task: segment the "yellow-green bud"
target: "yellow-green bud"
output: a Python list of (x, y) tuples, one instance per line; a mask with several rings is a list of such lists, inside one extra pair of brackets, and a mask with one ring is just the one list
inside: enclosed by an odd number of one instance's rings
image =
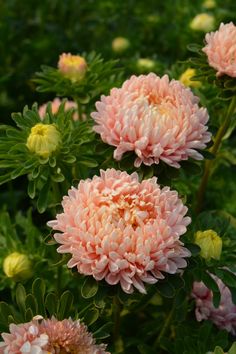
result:
[(183, 83), (185, 86), (197, 88), (201, 86), (201, 82), (199, 81), (192, 81), (191, 78), (196, 75), (196, 70), (192, 68), (187, 68), (182, 74), (179, 79), (179, 81)]
[(216, 7), (216, 2), (213, 0), (205, 0), (202, 5), (203, 7), (207, 9), (211, 9)]
[(78, 55), (71, 55), (71, 53), (64, 53), (60, 55), (58, 64), (58, 68), (60, 72), (61, 72), (63, 76), (69, 79), (73, 82), (77, 82), (82, 80), (84, 77), (86, 73), (88, 68), (86, 60), (82, 57)]
[(136, 64), (139, 71), (143, 72), (150, 71), (155, 68), (155, 61), (148, 58), (141, 58), (137, 60), (137, 64)]
[(207, 32), (209, 32), (213, 30), (215, 26), (215, 20), (214, 16), (206, 13), (201, 13), (194, 17), (192, 21), (190, 23), (190, 28), (193, 30)]
[(121, 53), (127, 50), (130, 46), (130, 42), (127, 38), (123, 37), (117, 37), (113, 39), (112, 44), (112, 50), (116, 53)]
[(201, 249), (200, 255), (204, 258), (208, 260), (211, 258), (218, 260), (219, 260), (221, 255), (222, 249), (222, 240), (216, 232), (210, 229), (209, 230), (203, 231), (197, 231), (195, 235), (195, 242)]
[(20, 281), (29, 279), (33, 274), (32, 269), (32, 264), (27, 255), (16, 252), (13, 252), (6, 257), (3, 262), (3, 270), (7, 277), (11, 278), (16, 281)]
[(45, 158), (51, 155), (51, 153), (57, 150), (61, 142), (61, 135), (60, 133), (54, 124), (45, 124), (39, 123), (37, 124), (31, 128), (31, 131), (28, 137), (26, 145), (29, 150), (34, 153)]

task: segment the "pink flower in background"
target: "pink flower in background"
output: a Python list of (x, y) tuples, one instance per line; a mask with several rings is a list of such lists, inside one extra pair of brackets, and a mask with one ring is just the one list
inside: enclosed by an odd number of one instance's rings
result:
[(43, 349), (48, 342), (48, 338), (47, 334), (43, 333), (39, 333), (38, 321), (32, 321), (27, 323), (15, 325), (16, 324), (10, 324), (10, 333), (2, 333), (3, 342), (0, 342), (0, 354), (19, 354), (23, 353), (28, 354), (34, 353), (41, 354), (47, 354), (48, 352)]
[(57, 219), (47, 223), (54, 229), (62, 232), (55, 233), (54, 237), (58, 243), (62, 244), (58, 249), (58, 253), (71, 253), (72, 257), (68, 263), (69, 268), (76, 266), (79, 273), (92, 276), (97, 280), (105, 279), (110, 285), (119, 283), (126, 293), (132, 293), (135, 287), (142, 293), (146, 293), (144, 283), (152, 284), (165, 277), (162, 272), (174, 274), (181, 268), (185, 268), (187, 264), (184, 258), (190, 256), (190, 252), (185, 248), (179, 238), (186, 232), (186, 227), (191, 221), (189, 217), (185, 217), (187, 209), (179, 198), (176, 191), (171, 191), (168, 186), (161, 189), (154, 178), (139, 182), (137, 173), (130, 175), (125, 172), (109, 169), (105, 171), (101, 170), (101, 177), (95, 176), (79, 183), (78, 188), (72, 188), (62, 200), (63, 212), (57, 215)]
[[(65, 103), (64, 110), (66, 111), (73, 108), (74, 109), (77, 111), (73, 114), (73, 119), (74, 121), (78, 120), (78, 116), (77, 109), (78, 109), (77, 104), (73, 101), (66, 101)], [(55, 98), (51, 103), (51, 109), (53, 114), (55, 114), (57, 113), (62, 102), (59, 98)], [(42, 105), (41, 105), (38, 110), (41, 120), (43, 120), (46, 114), (47, 103), (46, 103)]]
[(213, 296), (212, 291), (207, 288), (202, 282), (196, 282), (194, 283), (192, 295), (195, 300), (196, 304), (196, 308), (195, 313), (198, 321), (207, 320), (211, 320), (218, 328), (226, 330), (234, 335), (236, 334), (236, 305), (233, 304), (230, 290), (224, 284), (220, 279), (215, 276), (211, 275), (216, 281), (220, 291), (221, 295), (221, 299), (219, 307), (215, 308), (213, 304)]
[(174, 80), (169, 81), (167, 74), (161, 78), (152, 73), (146, 75), (132, 76), (129, 80), (125, 81), (121, 88), (113, 88), (108, 96), (102, 96), (100, 101), (96, 103), (97, 112), (93, 112), (91, 115), (97, 124), (93, 129), (100, 134), (103, 141), (115, 147), (114, 156), (115, 160), (120, 160), (125, 152), (130, 151), (134, 151), (137, 156), (134, 166), (138, 167), (143, 163), (146, 165), (158, 164), (160, 160), (174, 167), (180, 167), (179, 162), (182, 160), (186, 160), (190, 157), (198, 160), (202, 159), (202, 155), (196, 150), (206, 148), (206, 143), (210, 141), (211, 134), (207, 130), (208, 113), (205, 108), (200, 108), (198, 105), (199, 100), (191, 91), (178, 81)]
[(110, 354), (105, 351), (106, 346), (104, 344), (98, 345), (95, 344), (95, 340), (92, 335), (92, 334), (87, 331), (87, 327), (83, 324), (81, 324), (79, 320), (73, 321), (70, 319), (66, 319), (59, 321), (56, 318), (48, 319), (42, 321), (39, 326), (40, 333), (46, 333), (48, 337), (48, 344), (44, 347), (50, 354), (64, 353), (87, 354)]
[(231, 22), (227, 24), (222, 23), (217, 31), (206, 34), (205, 40), (207, 45), (201, 50), (207, 55), (208, 61), (210, 66), (217, 70), (216, 76), (220, 76), (225, 74), (231, 77), (236, 77), (236, 26)]

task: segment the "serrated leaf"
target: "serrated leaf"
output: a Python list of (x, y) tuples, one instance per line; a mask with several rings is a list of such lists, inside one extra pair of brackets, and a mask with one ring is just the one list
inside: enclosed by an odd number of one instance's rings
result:
[(85, 298), (87, 299), (93, 297), (97, 293), (98, 289), (98, 284), (96, 280), (94, 278), (90, 277), (86, 277), (84, 282), (81, 288), (81, 295)]

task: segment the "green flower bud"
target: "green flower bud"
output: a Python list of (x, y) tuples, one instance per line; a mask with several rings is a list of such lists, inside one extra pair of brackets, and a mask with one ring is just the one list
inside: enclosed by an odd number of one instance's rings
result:
[(195, 242), (201, 249), (200, 255), (204, 258), (208, 260), (211, 258), (218, 260), (219, 260), (221, 255), (222, 249), (222, 240), (215, 231), (214, 231), (210, 229), (209, 230), (196, 232), (195, 237)]

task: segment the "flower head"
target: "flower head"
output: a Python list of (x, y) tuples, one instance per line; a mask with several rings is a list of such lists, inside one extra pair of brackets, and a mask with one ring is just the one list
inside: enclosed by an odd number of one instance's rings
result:
[(217, 31), (206, 34), (205, 40), (207, 45), (202, 49), (207, 56), (209, 65), (214, 68), (217, 72), (216, 76), (221, 76), (225, 74), (231, 77), (236, 77), (236, 26), (232, 23), (224, 24), (222, 23)]
[(130, 46), (130, 42), (127, 38), (123, 37), (117, 37), (113, 39), (112, 44), (112, 50), (116, 53), (121, 53), (127, 50)]
[(202, 5), (205, 9), (211, 9), (216, 7), (216, 3), (215, 0), (205, 0)]
[(178, 81), (174, 80), (169, 81), (167, 74), (161, 78), (152, 73), (146, 75), (132, 76), (129, 80), (125, 81), (121, 88), (113, 88), (108, 96), (102, 96), (101, 101), (96, 103), (97, 112), (91, 114), (97, 124), (93, 129), (100, 134), (103, 141), (116, 147), (114, 154), (115, 159), (120, 160), (125, 152), (130, 151), (134, 151), (137, 156), (134, 166), (139, 167), (142, 163), (149, 165), (154, 163), (158, 164), (160, 160), (174, 167), (180, 167), (179, 161), (188, 159), (190, 157), (197, 159), (202, 159), (202, 157), (196, 149), (202, 149), (206, 147), (206, 143), (210, 141), (211, 134), (207, 131), (208, 114), (205, 108), (199, 108), (198, 104), (199, 100), (191, 91)]
[(190, 28), (193, 30), (205, 32), (208, 32), (214, 29), (215, 25), (215, 20), (214, 16), (206, 13), (203, 13), (196, 15), (190, 23)]
[[(78, 116), (77, 109), (78, 109), (77, 104), (73, 101), (66, 101), (65, 104), (64, 108), (65, 110), (66, 111), (70, 109), (74, 109), (75, 111), (75, 113), (73, 115), (73, 120), (78, 120)], [(51, 109), (53, 114), (55, 114), (57, 113), (62, 102), (59, 98), (55, 98), (51, 103)], [(41, 119), (42, 120), (43, 120), (46, 114), (47, 102), (39, 107), (39, 115)]]
[(32, 265), (30, 260), (26, 254), (22, 254), (18, 252), (13, 252), (6, 257), (3, 262), (3, 270), (7, 277), (11, 278), (16, 281), (25, 280), (31, 277), (32, 275)]
[(82, 80), (84, 77), (86, 73), (87, 69), (87, 64), (84, 58), (78, 55), (71, 55), (71, 53), (64, 53), (60, 55), (58, 64), (58, 68), (61, 73), (67, 78), (71, 80), (72, 82), (76, 82)]
[(151, 59), (147, 58), (139, 58), (137, 61), (136, 65), (138, 70), (141, 72), (145, 72), (153, 70), (155, 67), (155, 61)]
[(10, 329), (10, 333), (2, 333), (3, 342), (0, 342), (0, 353), (3, 354), (21, 354), (19, 353), (30, 354), (34, 353), (41, 354), (48, 354), (48, 352), (43, 350), (48, 341), (48, 335), (44, 333), (39, 333), (39, 329), (37, 321), (32, 321), (27, 323), (15, 325), (16, 324), (10, 324), (9, 331)]
[(79, 272), (86, 275), (91, 275), (97, 280), (105, 279), (110, 285), (120, 283), (123, 290), (127, 293), (133, 292), (133, 287), (137, 288), (140, 292), (145, 293), (144, 283), (152, 284), (165, 277), (162, 272), (173, 274), (181, 268), (185, 268), (187, 264), (184, 258), (190, 256), (190, 252), (185, 248), (179, 238), (186, 231), (186, 227), (190, 222), (190, 217), (184, 217), (187, 211), (176, 191), (172, 191), (167, 187), (161, 189), (156, 182), (156, 178), (145, 180), (140, 183), (136, 173), (130, 175), (125, 172), (109, 169), (101, 172), (101, 177), (95, 176), (92, 180), (88, 179), (79, 183), (78, 188), (72, 188), (64, 198), (62, 204), (64, 211), (47, 224), (54, 229), (62, 232), (54, 234), (56, 241), (62, 245), (58, 249), (59, 253), (71, 253), (72, 257), (68, 264), (69, 268), (76, 266)]
[(214, 259), (219, 260), (221, 255), (222, 247), (222, 240), (215, 231), (211, 230), (207, 230), (205, 231), (200, 231), (196, 232), (195, 237), (195, 242), (201, 249), (200, 255), (204, 258), (207, 259), (213, 258)]
[(181, 75), (179, 79), (179, 81), (183, 83), (186, 86), (190, 87), (197, 88), (201, 86), (201, 82), (199, 81), (194, 81), (190, 80), (196, 75), (196, 70), (192, 68), (187, 68)]
[(221, 297), (220, 303), (218, 308), (215, 308), (213, 304), (213, 296), (212, 291), (207, 288), (202, 282), (195, 282), (193, 288), (192, 295), (195, 300), (196, 304), (196, 308), (195, 313), (198, 321), (207, 320), (211, 320), (218, 328), (226, 330), (234, 335), (236, 334), (236, 305), (233, 304), (232, 299), (231, 293), (229, 289), (220, 279), (215, 276), (211, 275), (216, 281), (220, 291)]
[(60, 133), (54, 124), (45, 124), (39, 123), (37, 124), (31, 128), (31, 131), (28, 137), (26, 145), (29, 150), (34, 153), (38, 155), (43, 157), (47, 157), (51, 155), (51, 153), (57, 150), (61, 142), (61, 135)]
[(45, 333), (48, 337), (48, 342), (44, 349), (51, 354), (63, 353), (80, 354), (110, 354), (105, 351), (106, 346), (102, 344), (100, 345), (96, 345), (92, 334), (87, 331), (87, 327), (78, 320), (73, 322), (72, 319), (66, 319), (59, 321), (54, 317), (51, 319), (47, 319), (42, 321), (39, 326), (40, 333)]

